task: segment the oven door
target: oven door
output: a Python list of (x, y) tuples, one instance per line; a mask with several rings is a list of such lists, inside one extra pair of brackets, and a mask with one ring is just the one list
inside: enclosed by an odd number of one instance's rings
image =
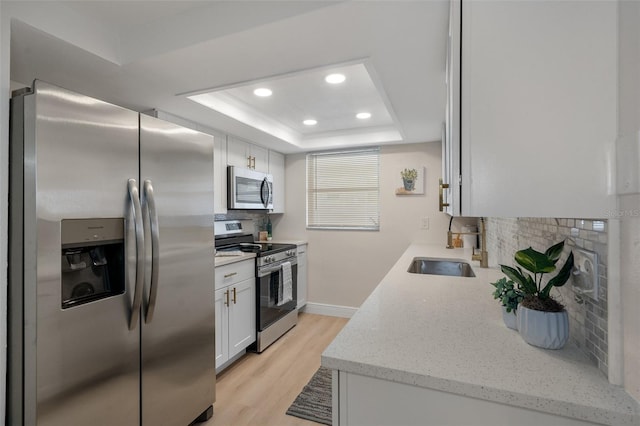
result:
[(283, 275), (282, 262), (268, 266), (262, 267), (258, 270), (257, 283), (257, 323), (258, 331), (262, 331), (295, 309), (297, 304), (297, 260), (293, 259), (291, 262), (292, 298), (288, 301), (283, 301), (282, 297), (284, 289), (282, 278)]

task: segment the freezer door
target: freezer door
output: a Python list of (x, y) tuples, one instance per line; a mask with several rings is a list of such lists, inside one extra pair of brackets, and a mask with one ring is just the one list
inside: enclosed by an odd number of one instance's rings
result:
[(140, 115), (140, 144), (143, 215), (145, 219), (147, 266), (142, 317), (142, 421), (145, 426), (166, 425), (187, 425), (212, 405), (215, 398), (214, 302), (213, 159), (213, 137), (144, 115)]
[[(138, 178), (138, 115), (134, 112), (41, 82), (35, 82), (34, 93), (24, 99), (24, 270), (24, 353), (22, 366), (24, 374), (24, 424), (44, 426), (95, 425), (137, 425), (139, 421), (139, 326), (130, 331), (133, 284), (135, 280), (135, 236), (131, 203), (127, 191), (129, 178)], [(62, 274), (75, 269), (89, 280), (113, 266), (97, 249), (64, 257), (61, 233), (63, 221), (73, 219), (105, 219), (116, 226), (114, 239), (123, 239), (125, 252), (118, 258), (119, 269), (112, 272), (124, 280), (123, 288), (106, 297), (64, 308)], [(87, 291), (88, 284), (80, 281), (76, 291)]]

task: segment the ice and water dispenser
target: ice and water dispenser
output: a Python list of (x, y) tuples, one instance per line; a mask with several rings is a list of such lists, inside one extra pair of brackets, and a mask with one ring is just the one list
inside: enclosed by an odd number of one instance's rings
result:
[(61, 253), (61, 286), (62, 308), (65, 309), (123, 293), (125, 277), (124, 218), (109, 218), (107, 219), (66, 219), (61, 222), (61, 237), (62, 242)]

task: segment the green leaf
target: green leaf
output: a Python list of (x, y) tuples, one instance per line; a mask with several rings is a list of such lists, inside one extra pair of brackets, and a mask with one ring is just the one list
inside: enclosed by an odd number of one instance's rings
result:
[(542, 292), (543, 295), (548, 297), (549, 294), (552, 287), (561, 287), (567, 282), (571, 275), (572, 270), (574, 265), (574, 257), (572, 251), (568, 257), (565, 263), (557, 275), (551, 279), (545, 287)]
[(550, 247), (545, 251), (545, 255), (547, 255), (550, 260), (555, 264), (556, 264), (560, 257), (562, 253), (565, 241), (561, 241), (561, 242), (554, 245)]
[(526, 294), (536, 294), (538, 289), (537, 285), (535, 281), (531, 275), (527, 273), (522, 271), (520, 267), (517, 267), (518, 271), (525, 277), (528, 283), (528, 284), (525, 289), (524, 287), (523, 290), (524, 290)]
[(516, 262), (529, 271), (536, 274), (539, 273), (547, 273), (555, 270), (555, 265), (553, 261), (551, 261), (547, 255), (539, 252), (530, 247), (524, 250), (521, 250), (515, 253), (515, 258)]
[(519, 271), (514, 268), (505, 265), (501, 265), (501, 269), (504, 274), (510, 279), (516, 283), (522, 288), (525, 293), (535, 293), (537, 288), (534, 283), (532, 289), (531, 286), (533, 281), (529, 275), (525, 276)]

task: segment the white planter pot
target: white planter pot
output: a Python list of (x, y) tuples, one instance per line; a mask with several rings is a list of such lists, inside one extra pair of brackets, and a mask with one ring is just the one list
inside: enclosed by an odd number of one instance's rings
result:
[(569, 326), (568, 315), (566, 311), (558, 312), (546, 312), (529, 309), (519, 304), (517, 319), (519, 333), (526, 342), (531, 345), (547, 349), (560, 349), (565, 345), (569, 337)]
[(512, 310), (511, 312), (506, 312), (506, 307), (502, 306), (502, 309), (503, 321), (506, 326), (511, 329), (516, 330), (518, 329), (516, 311)]

